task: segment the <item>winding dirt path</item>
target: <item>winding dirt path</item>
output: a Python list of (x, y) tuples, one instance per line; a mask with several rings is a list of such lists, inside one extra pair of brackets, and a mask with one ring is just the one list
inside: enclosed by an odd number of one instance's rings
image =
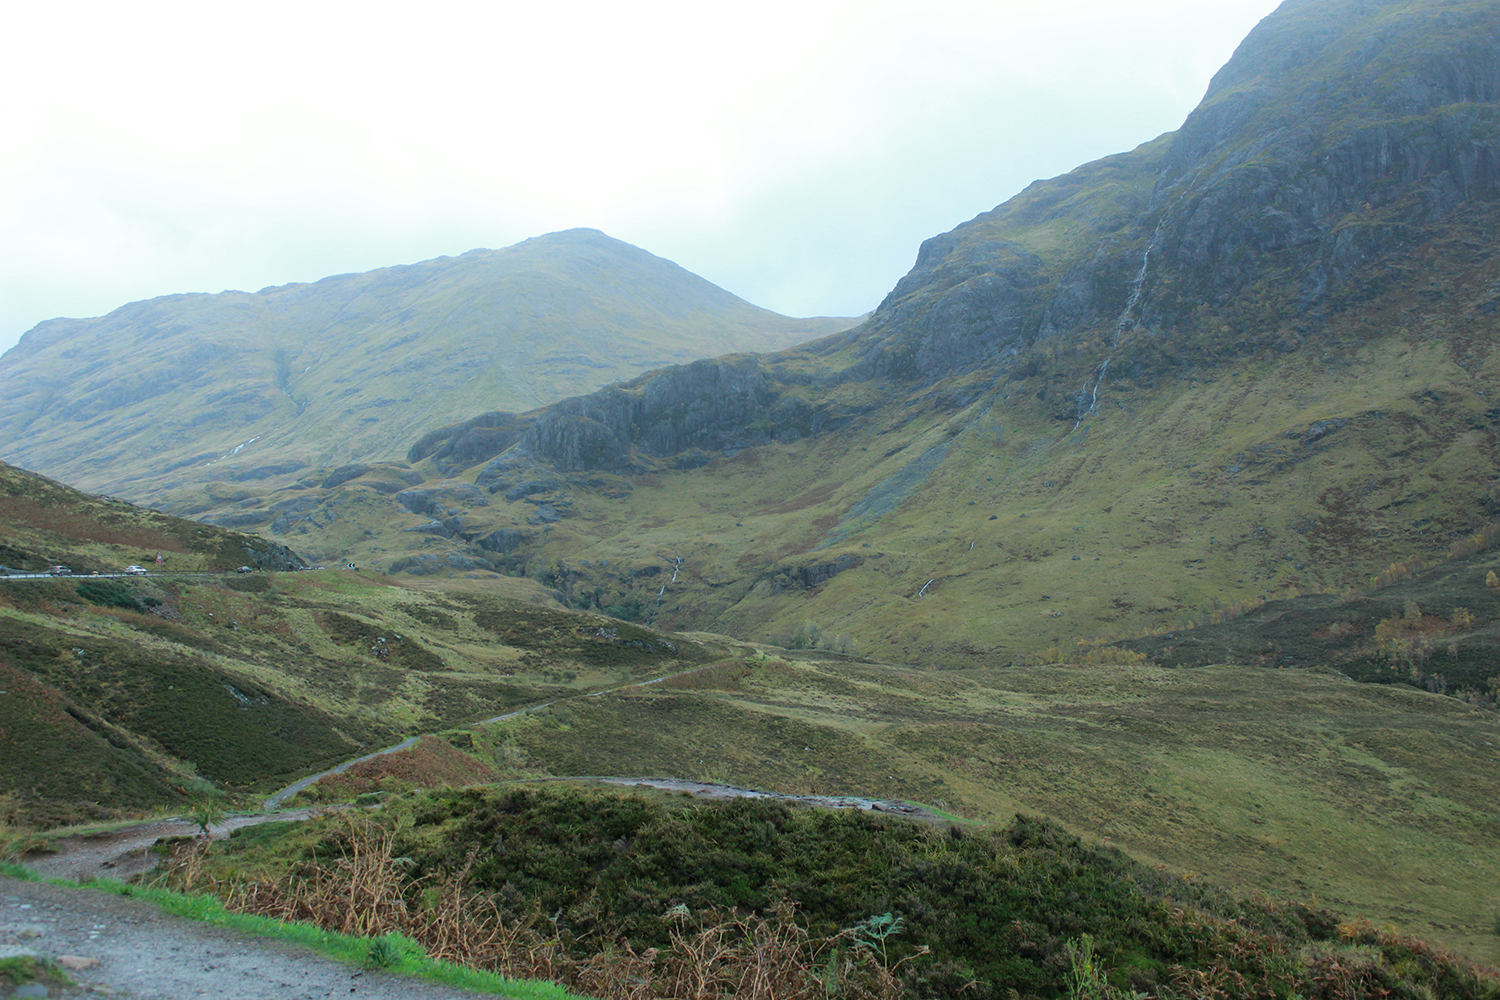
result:
[[(43, 878), (56, 878), (82, 882), (97, 878), (111, 878), (125, 881), (155, 869), (161, 857), (152, 848), (158, 840), (201, 835), (198, 825), (190, 820), (174, 818), (59, 838), (52, 841), (50, 852), (27, 855), (22, 862), (24, 867)], [(299, 820), (309, 818), (315, 810), (305, 808), (273, 814), (251, 814), (229, 817), (209, 828), (212, 839), (227, 839), (233, 830), (270, 821)]]
[[(688, 792), (694, 795), (709, 798), (762, 798), (832, 809), (856, 809), (902, 816), (910, 819), (941, 823), (944, 818), (924, 808), (899, 800), (875, 799), (853, 796), (793, 795), (749, 789), (725, 784), (668, 778), (640, 778), (603, 777), (588, 779), (619, 786), (642, 786), (672, 791)], [(540, 779), (545, 780), (581, 780), (577, 779)]]
[[(677, 677), (687, 676), (709, 668), (711, 664), (638, 682), (575, 694), (529, 705), (489, 718), (467, 724), (471, 727), (490, 725), (517, 717), (528, 712), (549, 707), (561, 701), (589, 698), (597, 698), (609, 693), (653, 686)], [(303, 778), (274, 793), (265, 800), (263, 808), (268, 811), (280, 809), (281, 803), (325, 777), (343, 772), (354, 765), (380, 756), (394, 753), (414, 745), (422, 736), (411, 736), (398, 744), (342, 763), (322, 772)]]

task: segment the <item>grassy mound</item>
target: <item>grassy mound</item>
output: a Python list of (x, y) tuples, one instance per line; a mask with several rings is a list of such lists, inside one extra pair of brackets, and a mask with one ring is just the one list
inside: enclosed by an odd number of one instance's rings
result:
[[(675, 797), (638, 797), (578, 788), (510, 789), (434, 793), (396, 801), (386, 830), (338, 817), (306, 829), (288, 827), (235, 836), (226, 852), (200, 860), (193, 877), (211, 876), (240, 905), (284, 906), (314, 890), (327, 898), (355, 898), (336, 888), (342, 878), (365, 894), (378, 875), (382, 892), (364, 899), (371, 915), (433, 913), (458, 893), (486, 943), (503, 927), (532, 929), (516, 948), (552, 948), (563, 975), (601, 955), (633, 955), (679, 947), (683, 925), (756, 917), (795, 923), (809, 939), (863, 948), (902, 983), (901, 995), (930, 997), (1079, 996), (1239, 996), (1492, 998), (1500, 995), (1494, 976), (1418, 941), (1351, 924), (1314, 905), (1243, 898), (1137, 863), (1116, 850), (1086, 845), (1052, 822), (1019, 816), (1003, 827), (931, 827), (869, 813), (816, 810), (761, 799), (706, 803)], [(344, 906), (322, 919), (355, 920)], [(371, 857), (385, 857), (378, 872), (367, 863)]]

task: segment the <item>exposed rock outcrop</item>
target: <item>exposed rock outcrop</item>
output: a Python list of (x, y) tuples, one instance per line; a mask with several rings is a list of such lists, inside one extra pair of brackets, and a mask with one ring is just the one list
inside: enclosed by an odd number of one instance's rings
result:
[(450, 468), (470, 458), (500, 456), (481, 472), (478, 481), (492, 492), (542, 488), (525, 477), (548, 483), (545, 472), (537, 473), (535, 462), (566, 472), (590, 469), (620, 472), (639, 471), (662, 464), (672, 468), (690, 468), (738, 450), (777, 441), (796, 440), (842, 426), (857, 410), (825, 400), (811, 401), (772, 369), (770, 360), (754, 356), (740, 356), (694, 362), (654, 372), (633, 381), (523, 415), (495, 413), (427, 435), (409, 452), (409, 461), (431, 460), (441, 468)]

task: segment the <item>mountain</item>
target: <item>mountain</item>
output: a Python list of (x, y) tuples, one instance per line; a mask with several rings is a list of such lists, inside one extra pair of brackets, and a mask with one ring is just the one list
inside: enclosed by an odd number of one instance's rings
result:
[[(1252, 601), (1361, 586), (1393, 560), (1436, 552), (1500, 514), (1495, 488), (1500, 360), (1494, 356), (1500, 283), (1500, 7), (1470, 0), (1292, 0), (1249, 34), (1180, 130), (1045, 182), (922, 246), (914, 267), (863, 325), (784, 352), (693, 362), (525, 413), (490, 412), (419, 437), (407, 463), (451, 486), (445, 502), (415, 506), (366, 550), (387, 570), (488, 569), (540, 579), (579, 605), (606, 607), (678, 628), (706, 628), (757, 638), (844, 634), (869, 654), (912, 663), (957, 664), (1072, 647), (1076, 640), (1170, 630)], [(279, 530), (319, 532), (308, 520)]]
[(8, 389), (0, 403), (0, 457), (92, 490), (119, 493), (134, 500), (183, 510), (182, 491), (212, 481), (285, 483), (306, 469), (399, 458), (422, 432), (496, 404), (527, 409), (670, 363), (731, 351), (776, 349), (848, 326), (853, 320), (795, 320), (757, 308), (668, 261), (589, 229), (544, 235), (501, 250), (477, 250), (415, 264), (244, 293), (176, 295), (127, 305), (100, 319), (42, 322), (0, 359), (0, 377)]
[[(174, 492), (175, 510), (285, 540), (316, 561), (350, 560), (407, 576), (522, 577), (548, 587), (571, 605), (677, 629), (705, 629), (762, 640), (825, 641), (891, 660), (935, 666), (1065, 655), (1080, 642), (1174, 632), (1270, 599), (1341, 595), (1413, 555), (1432, 557), (1500, 515), (1493, 470), (1500, 461), (1500, 361), (1493, 354), (1500, 298), (1500, 9), (1474, 0), (1293, 0), (1250, 33), (1180, 130), (1044, 182), (922, 246), (914, 267), (863, 324), (790, 349), (691, 361), (521, 413), (494, 398), (383, 453), (390, 461), (320, 462), (261, 480), (255, 463)], [(114, 464), (107, 446), (88, 458), (102, 470)], [(345, 416), (380, 426), (374, 406)], [(1370, 611), (1362, 641), (1378, 648)], [(219, 419), (201, 400), (192, 419)], [(1456, 635), (1457, 650), (1485, 648)]]

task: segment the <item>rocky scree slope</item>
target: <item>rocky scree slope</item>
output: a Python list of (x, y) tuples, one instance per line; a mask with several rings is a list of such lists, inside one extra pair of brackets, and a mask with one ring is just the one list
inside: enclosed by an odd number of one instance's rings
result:
[(179, 512), (191, 510), (193, 488), (218, 481), (284, 485), (312, 469), (399, 458), (422, 432), (496, 405), (525, 409), (635, 375), (644, 369), (730, 351), (776, 349), (848, 326), (853, 320), (793, 319), (760, 309), (661, 258), (590, 229), (532, 238), (514, 246), (246, 293), (176, 295), (130, 304), (96, 320), (52, 320), (37, 326), (0, 360), (0, 372), (9, 390), (0, 401), (0, 457), (92, 490), (112, 492)]

